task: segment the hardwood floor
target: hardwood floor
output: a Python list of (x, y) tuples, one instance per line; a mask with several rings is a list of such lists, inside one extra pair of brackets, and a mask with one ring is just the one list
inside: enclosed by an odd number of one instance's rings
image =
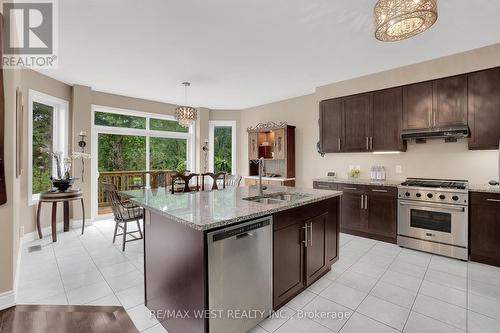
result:
[(115, 306), (71, 306), (49, 305), (19, 305), (14, 307), (0, 311), (0, 333), (67, 333), (78, 332), (83, 333), (87, 332), (100, 333), (132, 333), (139, 332), (125, 311), (123, 307)]

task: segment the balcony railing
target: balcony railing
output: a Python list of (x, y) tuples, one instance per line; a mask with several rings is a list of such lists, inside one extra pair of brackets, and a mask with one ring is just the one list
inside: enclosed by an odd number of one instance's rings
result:
[(101, 172), (99, 173), (98, 198), (99, 214), (112, 213), (104, 191), (103, 183), (110, 183), (115, 185), (118, 191), (122, 191), (139, 188), (147, 185), (148, 179), (149, 177), (149, 185), (151, 188), (166, 187), (171, 185), (171, 175), (176, 171), (168, 170), (155, 170), (151, 171), (123, 171)]

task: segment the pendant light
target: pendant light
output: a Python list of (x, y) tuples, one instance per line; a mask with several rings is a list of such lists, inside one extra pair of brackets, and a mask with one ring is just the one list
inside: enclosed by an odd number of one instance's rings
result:
[(185, 104), (184, 106), (180, 106), (175, 109), (174, 117), (179, 123), (181, 125), (185, 127), (188, 127), (193, 124), (197, 119), (197, 110), (191, 106), (187, 106), (187, 90), (191, 83), (187, 82), (183, 82), (182, 85), (184, 86), (185, 94)]
[(381, 41), (399, 41), (414, 36), (423, 32), (432, 26), (436, 21), (438, 17), (437, 8), (437, 0), (378, 0), (375, 6), (374, 10), (375, 28), (376, 26), (375, 37)]

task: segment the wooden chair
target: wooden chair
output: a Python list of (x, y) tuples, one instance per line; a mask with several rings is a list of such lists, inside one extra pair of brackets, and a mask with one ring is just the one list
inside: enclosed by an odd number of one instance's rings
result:
[[(179, 192), (184, 192), (199, 191), (199, 176), (201, 175), (194, 173), (181, 173), (177, 172), (171, 175), (171, 191), (172, 193)], [(182, 180), (184, 184), (184, 188), (180, 191), (176, 191), (175, 188), (175, 184), (176, 180)], [(193, 190), (190, 186), (190, 182), (192, 178), (193, 178), (196, 177), (196, 186)]]
[[(123, 236), (122, 251), (125, 251), (125, 246), (127, 242), (143, 239), (143, 233), (142, 233), (139, 220), (143, 219), (143, 212), (142, 208), (129, 202), (122, 201), (117, 192), (117, 189), (115, 185), (108, 183), (103, 183), (106, 196), (111, 205), (115, 222), (116, 221), (113, 239), (113, 244), (114, 244), (117, 236)], [(136, 222), (138, 230), (134, 231), (127, 231), (127, 225), (131, 222)], [(131, 235), (132, 239), (127, 240), (127, 235)], [(118, 233), (118, 228), (122, 229), (122, 233)], [(139, 237), (135, 236), (138, 232)]]
[(225, 188), (226, 184), (225, 178), (226, 176), (226, 172), (219, 172), (217, 173), (204, 173), (200, 176), (202, 176), (202, 191), (206, 190), (205, 189), (205, 177), (210, 178), (212, 179), (212, 183), (211, 190), (215, 190), (219, 189), (217, 180), (222, 180), (221, 185), (222, 183), (222, 188)]
[(225, 178), (225, 186), (228, 187), (239, 187), (242, 179), (242, 177), (238, 175), (232, 174), (227, 174)]

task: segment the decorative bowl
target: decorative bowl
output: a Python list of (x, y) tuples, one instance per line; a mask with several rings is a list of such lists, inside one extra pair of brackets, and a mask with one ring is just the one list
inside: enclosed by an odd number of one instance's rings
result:
[(52, 181), (53, 188), (57, 189), (58, 191), (63, 192), (67, 191), (73, 184), (76, 178), (67, 178), (63, 179), (51, 179)]

